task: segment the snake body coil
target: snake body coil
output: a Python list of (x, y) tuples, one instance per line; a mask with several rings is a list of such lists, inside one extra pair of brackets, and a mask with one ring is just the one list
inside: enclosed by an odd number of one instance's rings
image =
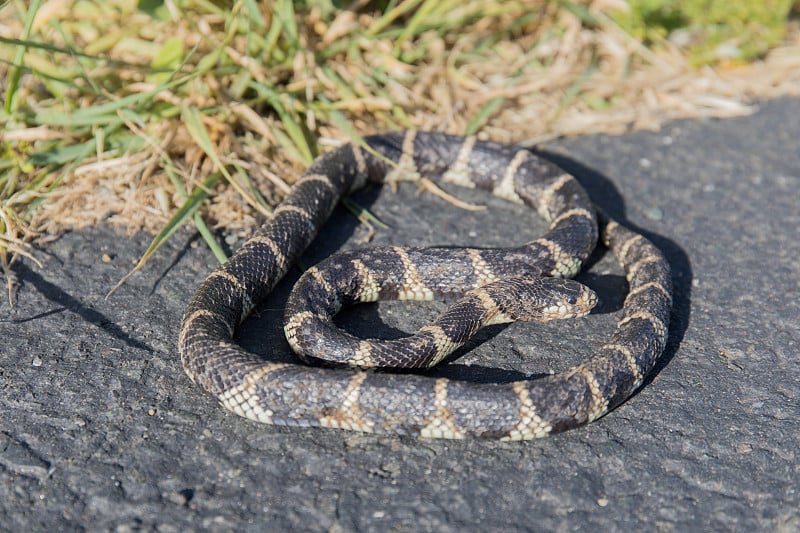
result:
[[(446, 438), (480, 437), (513, 440), (536, 438), (588, 423), (614, 408), (638, 388), (665, 347), (671, 299), (669, 266), (660, 251), (642, 236), (611, 221), (603, 221), (600, 237), (624, 266), (630, 288), (615, 333), (589, 360), (560, 374), (538, 380), (486, 385), (435, 378), (268, 362), (233, 343), (234, 329), (277, 283), (309, 245), (341, 197), (371, 181), (381, 182), (440, 175), (444, 182), (485, 189), (504, 198), (529, 205), (550, 221), (550, 231), (541, 238), (511, 249), (429, 249), (422, 251), (392, 247), (339, 258), (340, 271), (311, 268), (304, 276), (311, 284), (305, 295), (322, 306), (326, 291), (349, 275), (360, 279), (357, 301), (372, 301), (385, 297), (417, 299), (468, 292), (468, 299), (461, 303), (466, 314), (489, 313), (488, 324), (509, 313), (515, 294), (525, 297), (522, 289), (502, 280), (544, 275), (569, 277), (577, 273), (598, 239), (595, 212), (584, 191), (572, 177), (524, 149), (441, 134), (410, 131), (365, 138), (370, 150), (346, 144), (316, 160), (274, 212), (273, 218), (200, 285), (182, 319), (179, 343), (184, 369), (192, 380), (235, 413), (264, 423), (299, 426), (327, 426), (370, 432)], [(424, 327), (418, 334), (429, 350), (421, 362), (405, 366), (428, 366), (441, 360), (470, 327), (457, 318)], [(332, 359), (362, 366), (380, 366), (400, 357), (396, 345), (353, 339)], [(292, 346), (321, 337), (314, 313), (289, 302), (286, 314), (286, 334)], [(326, 340), (321, 347), (335, 351), (340, 348)], [(500, 282), (500, 292), (484, 289)], [(384, 282), (374, 283), (380, 269)], [(447, 277), (438, 275), (446, 262)]]

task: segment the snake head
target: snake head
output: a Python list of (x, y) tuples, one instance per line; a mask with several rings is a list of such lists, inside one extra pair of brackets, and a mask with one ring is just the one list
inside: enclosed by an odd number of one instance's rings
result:
[(523, 276), (503, 279), (482, 288), (496, 304), (499, 314), (491, 322), (496, 323), (519, 321), (529, 321), (544, 322), (560, 319), (581, 317), (587, 315), (598, 302), (598, 298), (595, 292), (587, 287), (571, 279)]
[(539, 278), (544, 291), (551, 303), (543, 307), (540, 312), (543, 316), (538, 320), (546, 321), (569, 318), (576, 318), (586, 316), (595, 307), (598, 302), (597, 294), (591, 289), (580, 283), (570, 279), (552, 278)]

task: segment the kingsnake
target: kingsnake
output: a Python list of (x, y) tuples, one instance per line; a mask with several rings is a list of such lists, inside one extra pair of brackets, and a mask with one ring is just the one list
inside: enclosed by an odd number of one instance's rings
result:
[[(184, 314), (178, 339), (184, 369), (192, 380), (234, 413), (266, 424), (334, 427), (361, 431), (438, 438), (487, 438), (517, 440), (541, 437), (591, 422), (623, 402), (640, 386), (665, 347), (672, 296), (669, 266), (663, 254), (646, 238), (601, 215), (599, 236), (624, 267), (630, 287), (613, 337), (585, 362), (564, 372), (541, 379), (499, 384), (479, 384), (425, 376), (269, 362), (240, 348), (232, 339), (236, 328), (294, 264), (319, 231), (341, 197), (369, 182), (392, 182), (438, 176), (444, 182), (492, 191), (495, 195), (534, 207), (551, 225), (544, 237), (509, 249), (410, 248), (389, 247), (341, 254), (306, 271), (287, 303), (285, 328), (289, 342), (306, 359), (324, 359), (356, 366), (432, 366), (463, 343), (482, 325), (532, 317), (532, 300), (546, 292), (546, 306), (556, 307), (561, 316), (584, 315), (594, 304), (594, 293), (575, 282), (541, 277), (570, 277), (576, 274), (597, 243), (598, 226), (594, 208), (575, 178), (525, 149), (442, 134), (411, 131), (368, 136), (361, 144), (347, 144), (320, 156), (300, 178), (270, 218), (240, 249), (201, 284)], [(423, 327), (415, 337), (393, 341), (361, 340), (336, 330), (329, 319), (344, 304), (381, 299), (426, 299), (464, 296), (434, 323)]]

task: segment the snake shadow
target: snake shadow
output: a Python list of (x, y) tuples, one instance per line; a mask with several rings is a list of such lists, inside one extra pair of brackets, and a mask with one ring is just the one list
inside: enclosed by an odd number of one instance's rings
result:
[(13, 267), (20, 284), (29, 284), (56, 307), (38, 314), (21, 319), (5, 320), (0, 320), (20, 324), (45, 318), (52, 315), (67, 312), (75, 313), (85, 321), (99, 328), (132, 348), (153, 352), (153, 348), (147, 344), (131, 336), (108, 316), (92, 306), (85, 303), (79, 298), (71, 294), (56, 283), (49, 281), (43, 276), (27, 265), (25, 261), (19, 261)]
[[(574, 160), (560, 154), (534, 150), (536, 154), (551, 161), (577, 177), (597, 206), (621, 223), (648, 236), (666, 255), (672, 268), (674, 299), (668, 344), (655, 369), (646, 380), (645, 385), (670, 362), (683, 338), (688, 323), (691, 281), (691, 269), (687, 255), (676, 243), (665, 237), (638, 228), (626, 220), (624, 201), (613, 182), (605, 176)], [(245, 349), (275, 361), (296, 363), (297, 359), (285, 339), (282, 327), (284, 303), (302, 270), (298, 267), (291, 270), (264, 302), (237, 332), (237, 340)], [(419, 372), (428, 375), (481, 383), (503, 383), (525, 379), (534, 379), (546, 376), (475, 364), (463, 364), (457, 362), (461, 356), (492, 339), (505, 329), (508, 325), (497, 325), (484, 328), (467, 344), (434, 369)], [(364, 229), (358, 219), (340, 205), (301, 259), (302, 266), (310, 266), (343, 249), (360, 247), (353, 237)], [(376, 311), (377, 304), (364, 304), (342, 311), (336, 318), (337, 325), (352, 334), (364, 338), (396, 339), (406, 336), (416, 327), (403, 324), (404, 330), (386, 323)], [(592, 287), (598, 294), (601, 303), (592, 312), (596, 314), (612, 313), (622, 308), (628, 284), (622, 275), (602, 275), (584, 271), (576, 279)], [(360, 206), (371, 208), (380, 195), (381, 187), (374, 186), (358, 192), (351, 198)], [(586, 271), (608, 252), (599, 246), (588, 262)], [(393, 193), (391, 201), (402, 201), (401, 196)], [(436, 310), (443, 310), (444, 306), (440, 304)]]
[[(691, 306), (691, 291), (693, 275), (691, 263), (687, 252), (677, 243), (671, 239), (638, 226), (627, 219), (624, 199), (613, 182), (606, 176), (565, 155), (533, 148), (532, 152), (552, 162), (576, 177), (587, 192), (595, 205), (621, 224), (642, 234), (654, 243), (664, 254), (670, 265), (673, 288), (673, 300), (667, 344), (655, 367), (634, 395), (653, 380), (672, 360), (680, 346), (690, 322)], [(597, 255), (597, 250), (586, 267), (590, 268)], [(601, 253), (607, 252), (602, 248)]]

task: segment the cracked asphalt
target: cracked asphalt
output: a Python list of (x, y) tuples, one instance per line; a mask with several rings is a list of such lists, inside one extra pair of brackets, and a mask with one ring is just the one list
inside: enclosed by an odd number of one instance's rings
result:
[[(632, 399), (590, 426), (534, 442), (430, 441), (329, 430), (267, 427), (231, 415), (194, 387), (181, 369), (176, 342), (181, 313), (195, 288), (215, 264), (212, 256), (189, 230), (177, 234), (146, 268), (106, 301), (104, 296), (145, 250), (151, 237), (122, 238), (105, 227), (70, 233), (37, 253), (43, 269), (24, 259), (14, 267), (20, 286), (15, 307), (0, 298), (0, 530), (23, 531), (476, 531), (607, 530), (708, 531), (800, 531), (800, 325), (800, 120), (800, 99), (761, 102), (758, 112), (744, 119), (677, 121), (659, 131), (565, 139), (541, 147), (551, 159), (577, 175), (600, 207), (648, 235), (666, 254), (674, 271), (675, 299), (669, 344), (654, 375)], [(589, 271), (578, 277), (597, 290), (604, 303), (588, 318), (544, 325), (518, 324), (484, 330), (466, 354), (436, 373), (460, 379), (500, 381), (564, 370), (588, 355), (612, 332), (627, 285), (610, 254), (597, 253)], [(355, 197), (392, 228), (379, 229), (370, 243), (507, 245), (541, 234), (545, 224), (524, 208), (470, 191), (452, 190), (458, 197), (490, 207), (486, 212), (465, 212), (408, 184), (397, 192), (374, 188)], [(415, 329), (443, 308), (438, 304), (383, 303), (350, 310), (341, 320), (343, 327), (362, 335), (390, 337)], [(290, 278), (242, 329), (239, 340), (251, 350), (277, 359), (291, 358), (277, 322)], [(303, 259), (307, 265), (336, 250), (363, 245), (368, 231), (341, 209)]]

